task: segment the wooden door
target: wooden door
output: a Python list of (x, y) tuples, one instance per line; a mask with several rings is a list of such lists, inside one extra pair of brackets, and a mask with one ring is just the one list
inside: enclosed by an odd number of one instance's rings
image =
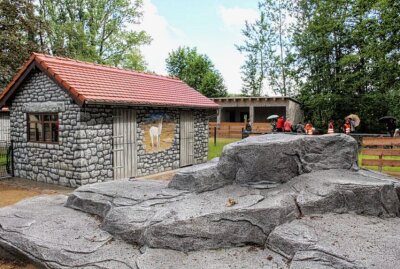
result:
[(113, 116), (113, 160), (114, 180), (130, 178), (136, 176), (137, 166), (136, 157), (137, 159), (136, 142), (136, 111), (129, 109), (115, 109)]
[(194, 164), (194, 122), (193, 113), (190, 111), (182, 111), (180, 117), (180, 165), (181, 167), (190, 165)]

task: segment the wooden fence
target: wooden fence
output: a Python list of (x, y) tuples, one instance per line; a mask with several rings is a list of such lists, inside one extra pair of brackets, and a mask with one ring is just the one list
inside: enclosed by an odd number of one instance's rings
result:
[[(240, 122), (239, 123), (235, 122), (220, 122), (222, 123), (218, 124), (215, 122), (210, 122), (209, 125), (209, 137), (213, 137), (214, 135), (214, 129), (216, 126), (217, 133), (217, 137), (224, 138), (242, 138), (242, 130), (245, 126), (244, 123)], [(255, 132), (270, 132), (272, 131), (272, 127), (270, 123), (253, 123), (252, 126), (252, 131)]]
[[(372, 166), (377, 167), (379, 171), (387, 173), (400, 178), (400, 137), (393, 138), (391, 137), (364, 137), (362, 140), (362, 148), (361, 152), (362, 156), (361, 163), (362, 166)], [(391, 167), (393, 169), (388, 170), (387, 167)]]

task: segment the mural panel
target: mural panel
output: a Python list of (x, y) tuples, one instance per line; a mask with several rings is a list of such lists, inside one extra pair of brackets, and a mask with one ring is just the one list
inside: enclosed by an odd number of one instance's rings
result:
[(161, 112), (151, 113), (144, 119), (143, 127), (144, 133), (144, 141), (143, 141), (146, 154), (147, 153), (152, 153), (161, 151), (166, 150), (172, 147), (175, 136), (175, 132), (176, 124), (173, 118), (167, 113)]

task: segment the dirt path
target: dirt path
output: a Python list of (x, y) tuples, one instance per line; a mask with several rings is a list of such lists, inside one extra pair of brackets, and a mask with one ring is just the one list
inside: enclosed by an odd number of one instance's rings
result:
[[(24, 199), (40, 195), (44, 195), (65, 194), (71, 193), (74, 189), (65, 187), (36, 182), (28, 180), (16, 178), (8, 179), (0, 180), (0, 208), (3, 207), (14, 204)], [(0, 259), (0, 269), (36, 269), (36, 267), (32, 265), (14, 261), (5, 261)]]

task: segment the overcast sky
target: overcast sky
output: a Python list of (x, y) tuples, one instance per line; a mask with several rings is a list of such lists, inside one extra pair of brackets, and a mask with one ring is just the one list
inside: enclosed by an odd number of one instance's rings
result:
[(169, 52), (181, 46), (197, 47), (199, 52), (208, 55), (217, 68), (222, 74), (229, 92), (232, 93), (239, 93), (242, 84), (241, 80), (240, 67), (243, 63), (244, 59), (236, 49), (234, 45), (239, 44), (243, 41), (241, 33), (245, 20), (253, 21), (258, 17), (256, 0), (144, 0), (144, 15), (140, 28), (146, 30), (151, 36), (153, 40), (150, 46), (143, 47), (142, 51), (148, 64), (148, 69), (159, 74), (166, 74), (165, 61)]

